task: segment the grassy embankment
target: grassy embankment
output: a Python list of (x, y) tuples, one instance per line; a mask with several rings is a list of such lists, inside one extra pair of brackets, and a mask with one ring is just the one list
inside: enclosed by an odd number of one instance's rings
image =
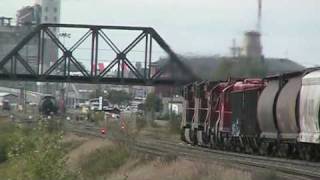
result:
[[(13, 180), (17, 179), (30, 180), (47, 180), (55, 179), (59, 180), (80, 179), (97, 179), (106, 176), (126, 162), (129, 157), (128, 151), (125, 145), (113, 144), (107, 147), (102, 146), (94, 151), (87, 154), (84, 154), (78, 164), (79, 169), (76, 172), (67, 165), (68, 158), (66, 155), (81, 146), (86, 141), (78, 140), (64, 141), (64, 134), (55, 128), (49, 127), (44, 121), (34, 128), (18, 127), (2, 119), (0, 122), (0, 174), (1, 179), (9, 179)], [(87, 141), (91, 141), (90, 137)]]

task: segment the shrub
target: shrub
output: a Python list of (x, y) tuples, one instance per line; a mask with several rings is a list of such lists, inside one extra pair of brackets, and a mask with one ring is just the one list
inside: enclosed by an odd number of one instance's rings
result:
[(62, 133), (48, 133), (48, 127), (46, 123), (41, 122), (38, 126), (31, 131), (27, 131), (21, 128), (16, 128), (14, 134), (10, 140), (12, 146), (9, 150), (8, 154), (10, 166), (6, 172), (6, 176), (10, 177), (10, 179), (40, 180), (45, 179), (51, 179), (64, 180), (76, 178), (77, 177), (66, 169), (65, 158), (64, 159), (65, 154), (62, 145)]
[(0, 138), (0, 163), (5, 162), (8, 158), (7, 153), (8, 155), (8, 149), (10, 148), (10, 144), (9, 142), (10, 136), (14, 130), (14, 126), (8, 123), (1, 123), (0, 128), (0, 133), (1, 131)]
[(88, 115), (88, 117), (89, 121), (93, 122), (98, 123), (104, 120), (105, 116), (105, 113), (102, 111), (90, 111)]
[(7, 145), (2, 143), (0, 143), (0, 163), (5, 162), (7, 159)]
[(147, 122), (143, 116), (143, 114), (137, 114), (136, 123), (136, 127), (138, 131), (139, 131), (145, 127), (146, 127), (147, 123)]

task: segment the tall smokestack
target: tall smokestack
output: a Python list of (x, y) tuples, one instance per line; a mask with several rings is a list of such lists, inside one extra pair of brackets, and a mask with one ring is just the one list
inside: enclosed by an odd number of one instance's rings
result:
[(257, 31), (260, 32), (261, 32), (261, 26), (262, 12), (262, 0), (258, 0), (258, 12), (257, 27)]
[(41, 0), (34, 0), (34, 4), (36, 5), (40, 5), (41, 4)]

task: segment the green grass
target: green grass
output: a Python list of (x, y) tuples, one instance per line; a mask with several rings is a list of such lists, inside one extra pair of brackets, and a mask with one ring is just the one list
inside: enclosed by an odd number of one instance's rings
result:
[(7, 155), (9, 147), (10, 147), (10, 143), (9, 142), (13, 132), (14, 132), (14, 127), (11, 123), (1, 120), (0, 123), (0, 163), (4, 162), (8, 159)]
[(54, 132), (49, 132), (47, 124), (39, 123), (38, 127), (33, 129), (20, 126), (22, 127), (11, 127), (10, 123), (8, 124), (1, 122), (0, 129), (0, 141), (7, 142), (6, 148), (1, 148), (6, 150), (5, 152), (6, 158), (4, 162), (0, 164), (0, 179), (22, 179), (29, 180), (52, 179), (63, 180), (76, 179), (77, 175), (72, 173), (66, 169), (65, 159), (64, 161), (65, 152), (62, 143), (62, 133)]
[(126, 163), (129, 158), (129, 153), (127, 147), (118, 145), (120, 146), (107, 147), (99, 149), (83, 158), (80, 163), (81, 169), (81, 175), (86, 179), (93, 179), (105, 178), (120, 167), (125, 163)]

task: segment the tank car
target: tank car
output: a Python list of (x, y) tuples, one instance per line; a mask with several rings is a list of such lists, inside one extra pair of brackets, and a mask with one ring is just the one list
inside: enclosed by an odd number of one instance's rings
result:
[(49, 115), (57, 114), (58, 112), (58, 104), (56, 98), (53, 96), (45, 96), (41, 98), (39, 105), (39, 112), (44, 115), (48, 116)]

